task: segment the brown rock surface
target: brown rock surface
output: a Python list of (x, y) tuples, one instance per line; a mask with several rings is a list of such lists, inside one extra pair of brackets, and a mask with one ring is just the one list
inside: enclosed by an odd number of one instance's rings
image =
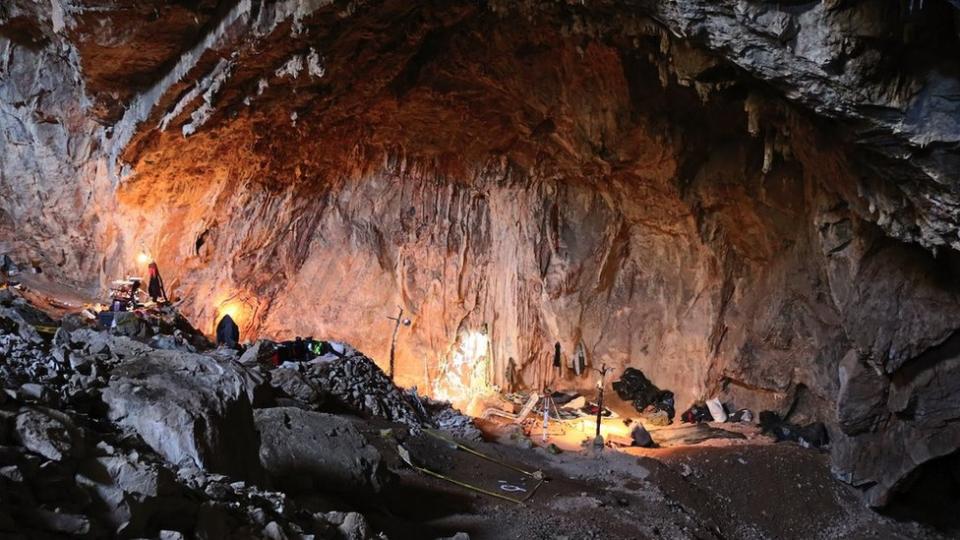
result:
[[(122, 0), (99, 12), (68, 5), (48, 12), (20, 0), (0, 7), (1, 190), (0, 229), (19, 258), (39, 258), (54, 273), (88, 285), (139, 270), (133, 261), (142, 249), (153, 255), (193, 321), (209, 330), (224, 310), (237, 312), (244, 336), (320, 335), (350, 342), (385, 365), (397, 305), (413, 320), (398, 332), (398, 381), (462, 399), (490, 384), (503, 384), (508, 358), (516, 359), (524, 385), (540, 385), (555, 341), (569, 354), (582, 341), (590, 364), (640, 367), (656, 385), (676, 391), (680, 408), (719, 391), (741, 406), (774, 409), (799, 421), (820, 419), (831, 425), (835, 469), (881, 505), (917, 466), (960, 447), (951, 389), (958, 378), (952, 349), (958, 319), (956, 163), (956, 96), (954, 11), (945, 2), (916, 13), (883, 2), (780, 4), (757, 2), (522, 3), (300, 2), (225, 2), (150, 11), (151, 2), (138, 4), (137, 18), (125, 19)], [(594, 379), (566, 373), (562, 385), (589, 387)]]

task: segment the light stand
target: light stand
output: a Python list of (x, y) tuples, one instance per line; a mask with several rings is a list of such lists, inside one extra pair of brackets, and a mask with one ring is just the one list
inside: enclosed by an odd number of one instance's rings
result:
[(612, 371), (608, 369), (604, 363), (600, 369), (593, 369), (601, 375), (598, 382), (598, 392), (596, 426), (595, 438), (593, 442), (594, 449), (601, 450), (604, 446), (604, 440), (601, 434), (601, 427), (603, 407), (604, 379), (607, 372)]

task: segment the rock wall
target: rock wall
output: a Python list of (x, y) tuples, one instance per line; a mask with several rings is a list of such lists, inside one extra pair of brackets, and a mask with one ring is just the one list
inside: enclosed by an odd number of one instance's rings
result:
[[(43, 26), (39, 15), (15, 3), (5, 11), (0, 50), (5, 52), (0, 104), (6, 115), (2, 176), (4, 226), (19, 253), (51, 262), (77, 281), (141, 271), (135, 257), (144, 250), (155, 259), (192, 320), (209, 330), (225, 311), (235, 315), (245, 336), (324, 336), (349, 341), (386, 365), (397, 308), (412, 322), (397, 331), (397, 379), (463, 400), (493, 384), (505, 386), (509, 358), (518, 366), (518, 385), (591, 387), (594, 375), (552, 377), (549, 366), (555, 341), (568, 356), (582, 342), (591, 366), (639, 367), (659, 386), (675, 390), (682, 406), (719, 392), (743, 406), (829, 422), (837, 473), (866, 491), (870, 504), (882, 505), (920, 464), (958, 449), (949, 387), (958, 377), (952, 342), (957, 328), (955, 179), (956, 143), (950, 97), (958, 81), (938, 44), (956, 40), (953, 12), (937, 3), (927, 11), (896, 10), (883, 2), (844, 3), (684, 2), (579, 7), (560, 3), (470, 4), (245, 1), (198, 7), (198, 25), (150, 51), (136, 71), (137, 96), (126, 99), (105, 82), (126, 72), (84, 68), (113, 49), (90, 43), (91, 24), (115, 25), (116, 40), (150, 44), (151, 32), (128, 32), (110, 11)], [(75, 110), (75, 123), (43, 121), (44, 106), (59, 116)], [(161, 27), (184, 14), (164, 11)], [(58, 74), (76, 83), (51, 87)]]
[(77, 53), (62, 34), (65, 14), (60, 10), (30, 2), (12, 1), (0, 6), (0, 118), (0, 193), (0, 244), (24, 265), (35, 260), (44, 268), (69, 279), (72, 283), (90, 285), (99, 282), (98, 267), (102, 259), (95, 249), (96, 239), (102, 231), (96, 209), (110, 206), (112, 187), (101, 170), (99, 129), (89, 114), (90, 105), (79, 70)]

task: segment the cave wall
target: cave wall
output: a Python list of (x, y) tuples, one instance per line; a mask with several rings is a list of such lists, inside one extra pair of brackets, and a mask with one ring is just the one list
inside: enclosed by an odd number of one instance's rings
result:
[[(473, 4), (242, 1), (137, 11), (146, 21), (123, 23), (113, 11), (54, 10), (53, 18), (31, 3), (13, 2), (0, 8), (2, 144), (0, 237), (19, 258), (40, 259), (53, 275), (80, 284), (100, 283), (136, 271), (141, 250), (155, 256), (184, 312), (207, 331), (227, 309), (238, 314), (245, 336), (321, 336), (348, 340), (385, 365), (397, 306), (413, 321), (398, 337), (398, 380), (458, 399), (473, 382), (472, 366), (456, 365), (478, 333), (490, 339), (488, 382), (503, 386), (506, 359), (516, 358), (524, 386), (539, 387), (555, 340), (569, 353), (582, 340), (591, 365), (638, 366), (659, 385), (676, 391), (681, 407), (717, 393), (754, 410), (774, 409), (797, 421), (822, 420), (830, 425), (835, 472), (881, 506), (919, 464), (957, 450), (957, 268), (950, 166), (956, 158), (944, 97), (957, 81), (936, 54), (906, 70), (909, 32), (937, 13), (905, 16), (878, 2), (775, 7), (767, 3), (658, 3), (630, 13), (548, 3)], [(566, 373), (560, 385), (588, 388), (594, 379)], [(937, 118), (932, 131), (910, 118)], [(128, 56), (132, 45), (147, 49), (140, 59)]]
[[(714, 255), (699, 240), (694, 217), (675, 184), (678, 148), (661, 126), (645, 124), (616, 50), (593, 43), (578, 53), (576, 43), (554, 34), (524, 46), (539, 57), (513, 53), (521, 30), (499, 31), (489, 22), (463, 29), (447, 42), (452, 58), (436, 58), (429, 83), (420, 83), (398, 100), (394, 83), (368, 90), (360, 79), (343, 84), (354, 93), (374, 94), (377, 101), (363, 114), (365, 134), (330, 110), (317, 114), (289, 104), (299, 96), (278, 76), (231, 119), (182, 141), (178, 133), (160, 133), (119, 192), (119, 211), (130, 225), (117, 239), (113, 261), (132, 262), (137, 238), (155, 239), (146, 247), (163, 266), (181, 269), (167, 277), (195, 318), (211, 328), (223, 304), (235, 295), (248, 303), (241, 324), (248, 333), (281, 337), (315, 334), (346, 339), (383, 360), (387, 359), (394, 306), (402, 306), (414, 322), (399, 337), (399, 380), (434, 387), (444, 363), (468, 333), (487, 328), (492, 346), (492, 381), (502, 385), (507, 358), (514, 357), (528, 386), (540, 384), (555, 341), (569, 354), (582, 340), (593, 365), (639, 365), (690, 401), (703, 394), (709, 334), (717, 301)], [(528, 74), (497, 94), (500, 78), (465, 79), (463, 74), (492, 69)], [(666, 106), (655, 70), (649, 65), (643, 91), (651, 95), (649, 107)], [(607, 144), (615, 164), (596, 162), (591, 149)], [(328, 78), (348, 77), (348, 66), (326, 65)], [(566, 385), (590, 387), (592, 377), (570, 377)], [(502, 47), (482, 51), (479, 39), (492, 39)], [(482, 97), (451, 106), (453, 94)], [(277, 143), (291, 138), (304, 142), (294, 145)]]
[(0, 6), (0, 115), (0, 208), (0, 250), (9, 253), (23, 265), (35, 260), (47, 271), (70, 276), (71, 283), (99, 284), (97, 267), (102, 258), (94, 248), (100, 225), (95, 208), (112, 198), (112, 187), (101, 169), (99, 128), (89, 114), (90, 102), (84, 91), (84, 83), (79, 71), (77, 53), (56, 30), (63, 30), (64, 12), (30, 2), (12, 1)]

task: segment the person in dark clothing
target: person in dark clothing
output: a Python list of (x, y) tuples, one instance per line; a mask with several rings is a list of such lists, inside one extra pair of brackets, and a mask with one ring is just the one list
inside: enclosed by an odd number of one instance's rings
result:
[(553, 362), (554, 373), (556, 378), (562, 378), (563, 374), (562, 363), (561, 344), (559, 342), (555, 342), (555, 348)]
[(297, 336), (293, 344), (293, 350), (292, 352), (293, 360), (297, 362), (303, 362), (307, 361), (307, 344), (301, 337)]
[(240, 338), (238, 325), (234, 321), (228, 313), (220, 321), (217, 327), (216, 336), (218, 346), (225, 346), (233, 348), (238, 347)]
[(148, 269), (149, 274), (148, 291), (149, 296), (155, 303), (160, 299), (167, 301), (162, 279), (159, 272), (157, 264), (154, 262), (150, 262)]
[(516, 364), (514, 357), (509, 357), (505, 371), (506, 390), (509, 392), (513, 392), (515, 390), (517, 373)]
[(0, 286), (6, 286), (8, 283), (8, 277), (10, 272), (13, 267), (12, 261), (7, 254), (2, 254), (4, 255), (0, 255)]

